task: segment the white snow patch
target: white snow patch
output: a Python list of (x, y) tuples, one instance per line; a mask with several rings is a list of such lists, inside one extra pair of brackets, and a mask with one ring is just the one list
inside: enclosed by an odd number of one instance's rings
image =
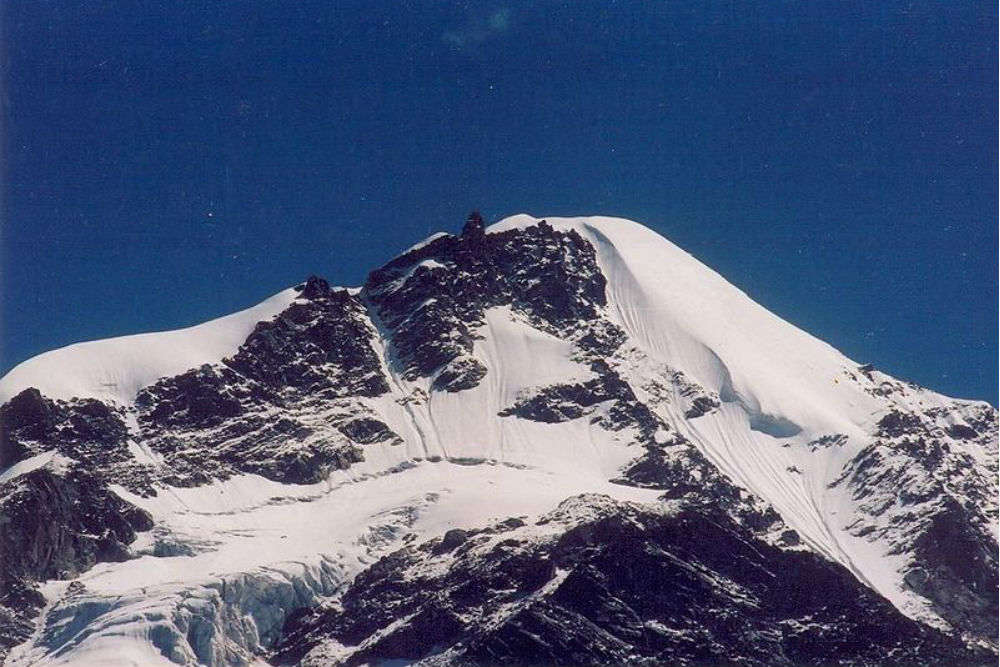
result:
[(59, 454), (55, 449), (52, 449), (41, 453), (13, 464), (0, 472), (0, 486), (12, 480), (46, 466), (50, 467), (57, 471), (68, 464), (72, 463), (72, 460)]
[(449, 234), (445, 232), (436, 232), (423, 240), (411, 246), (400, 255), (405, 255), (423, 248), (439, 238), (449, 236)]
[(0, 379), (0, 403), (5, 402), (27, 387), (34, 387), (52, 399), (95, 398), (123, 405), (130, 405), (139, 390), (161, 378), (176, 375), (206, 363), (214, 363), (236, 352), (258, 322), (268, 320), (286, 308), (298, 294), (292, 287), (251, 308), (192, 327), (170, 331), (133, 335), (75, 344), (39, 355), (21, 363)]

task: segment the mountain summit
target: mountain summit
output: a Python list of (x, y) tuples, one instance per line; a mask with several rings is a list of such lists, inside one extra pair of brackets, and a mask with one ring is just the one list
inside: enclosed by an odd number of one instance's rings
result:
[(862, 365), (772, 314), (685, 252), (635, 221), (603, 217), (538, 219), (520, 214), (486, 228), (470, 216), (462, 235), (435, 234), (372, 273), (361, 288), (338, 288), (315, 276), (251, 309), (191, 328), (77, 344), (29, 359), (0, 380), (0, 649), (10, 665), (238, 665), (495, 664), (862, 665), (995, 664), (997, 657), (997, 411), (986, 403), (948, 398)]

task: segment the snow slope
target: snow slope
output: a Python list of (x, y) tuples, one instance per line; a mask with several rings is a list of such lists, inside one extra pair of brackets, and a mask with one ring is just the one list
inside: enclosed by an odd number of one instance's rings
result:
[(236, 351), (259, 321), (268, 320), (286, 308), (297, 295), (291, 287), (248, 309), (184, 329), (126, 336), (74, 344), (44, 353), (21, 363), (0, 379), (0, 403), (5, 402), (25, 388), (33, 386), (52, 399), (94, 398), (129, 405), (139, 390), (160, 378), (178, 374), (206, 363), (216, 362)]
[[(845, 528), (856, 512), (854, 501), (845, 492), (828, 488), (850, 459), (856, 455), (887, 408), (887, 400), (867, 390), (871, 387), (853, 380), (859, 365), (828, 344), (793, 326), (760, 306), (714, 271), (645, 226), (622, 218), (587, 217), (583, 218), (545, 218), (556, 230), (575, 230), (597, 247), (601, 268), (607, 278), (610, 316), (624, 328), (653, 365), (660, 363), (683, 372), (705, 388), (718, 394), (723, 404), (719, 412), (689, 421), (675, 406), (666, 408), (668, 419), (732, 480), (771, 503), (813, 549), (843, 564), (906, 613), (933, 623), (939, 622), (924, 601), (903, 591), (898, 569), (900, 556), (849, 534)], [(889, 400), (903, 410), (923, 410), (947, 406), (955, 401), (930, 391), (921, 390)], [(538, 224), (536, 217), (517, 215), (490, 226), (489, 233)], [(846, 446), (816, 450), (807, 444), (823, 436), (847, 435)], [(648, 367), (630, 378), (640, 385)], [(987, 404), (973, 401), (959, 401), (971, 407)]]
[[(708, 389), (729, 396), (765, 429), (768, 421), (784, 420), (815, 435), (832, 432), (858, 434), (880, 406), (872, 397), (842, 381), (844, 369), (854, 369), (858, 365), (827, 344), (793, 326), (763, 308), (702, 263), (650, 229), (627, 219), (603, 217), (581, 218), (544, 218), (557, 229), (574, 229), (596, 246), (601, 267), (608, 280), (609, 301), (613, 314), (643, 350), (677, 368)], [(538, 223), (535, 218), (519, 214), (489, 227), (491, 233)]]

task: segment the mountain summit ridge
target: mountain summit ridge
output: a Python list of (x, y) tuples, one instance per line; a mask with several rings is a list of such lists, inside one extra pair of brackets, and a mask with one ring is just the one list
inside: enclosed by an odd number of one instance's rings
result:
[[(947, 398), (858, 364), (769, 312), (688, 254), (639, 223), (607, 217), (537, 219), (522, 214), (460, 235), (434, 235), (373, 272), (360, 288), (338, 289), (315, 277), (248, 310), (189, 329), (72, 345), (25, 362), (0, 379), (0, 507), (29, 509), (56, 498), (81, 499), (98, 523), (123, 527), (87, 541), (70, 519), (60, 517), (45, 536), (9, 522), (0, 529), (0, 548), (27, 553), (18, 570), (0, 573), (15, 597), (5, 602), (12, 665), (118, 659), (107, 664), (246, 664), (265, 658), (309, 664), (350, 664), (401, 658), (431, 664), (547, 660), (567, 662), (718, 661), (762, 650), (761, 637), (735, 639), (724, 626), (702, 635), (687, 621), (633, 604), (633, 613), (682, 640), (637, 640), (635, 621), (601, 625), (608, 641), (589, 644), (579, 605), (565, 595), (610, 596), (599, 539), (583, 551), (551, 547), (546, 514), (567, 497), (590, 509), (565, 525), (566, 535), (590, 532), (590, 512), (631, 513), (618, 503), (639, 503), (638, 528), (602, 527), (681, 558), (688, 548), (656, 536), (673, 528), (654, 517), (663, 506), (707, 518), (767, 550), (766, 571), (780, 558), (816, 558), (829, 577), (870, 589), (879, 633), (891, 635), (866, 652), (850, 641), (847, 620), (824, 622), (848, 661), (988, 661), (996, 652), (997, 413), (989, 404)], [(453, 568), (474, 582), (485, 562), (534, 563), (530, 583), (518, 572), (433, 613), (430, 606), (398, 608), (391, 594), (348, 627), (341, 616), (342, 595), (385, 596), (364, 582), (407, 589), (408, 583), (376, 574), (390, 563), (409, 572), (424, 552), (464, 553), (460, 534), (482, 536), (468, 557), (441, 556), (438, 571), (413, 570), (412, 577), (459, 597), (443, 573)], [(531, 599), (560, 618), (576, 644), (515, 651), (510, 643), (536, 615), (499, 617), (490, 606), (513, 604), (489, 586), (529, 586)], [(782, 610), (783, 638), (769, 647), (791, 665), (833, 659), (807, 640), (806, 607)], [(697, 557), (708, 577), (773, 601), (772, 589), (718, 569), (709, 550)], [(84, 608), (101, 611), (67, 635), (64, 622)], [(492, 536), (506, 534), (516, 558), (496, 552)], [(589, 584), (560, 570), (597, 568)], [(151, 603), (161, 621), (141, 621)]]

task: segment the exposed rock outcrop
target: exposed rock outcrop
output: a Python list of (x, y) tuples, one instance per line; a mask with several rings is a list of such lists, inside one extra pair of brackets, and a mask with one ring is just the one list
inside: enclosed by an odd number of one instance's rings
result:
[(844, 569), (807, 552), (781, 550), (759, 540), (745, 527), (710, 509), (672, 506), (666, 511), (654, 511), (597, 497), (572, 497), (534, 526), (515, 520), (483, 530), (451, 531), (442, 538), (393, 552), (358, 576), (336, 605), (305, 610), (289, 619), (274, 659), (278, 664), (349, 666), (394, 661), (471, 665), (578, 664), (889, 665), (986, 664), (993, 658), (903, 616)]

